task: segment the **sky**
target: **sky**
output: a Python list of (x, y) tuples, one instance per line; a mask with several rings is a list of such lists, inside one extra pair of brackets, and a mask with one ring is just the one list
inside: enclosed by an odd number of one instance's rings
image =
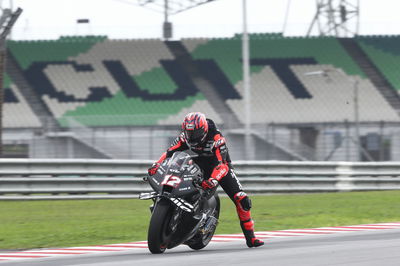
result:
[[(164, 15), (149, 9), (138, 6), (136, 0), (4, 0), (0, 1), (4, 7), (11, 6), (13, 10), (20, 6), (24, 11), (14, 26), (11, 38), (17, 40), (55, 39), (63, 35), (106, 35), (112, 39), (153, 38), (161, 38), (162, 34), (161, 27), (164, 19)], [(243, 0), (217, 0), (174, 15), (170, 17), (173, 27), (173, 35), (175, 39), (195, 37), (229, 37), (243, 30), (243, 14), (242, 10)], [(287, 36), (298, 36), (305, 35), (316, 12), (316, 0), (247, 0), (247, 22), (249, 32), (283, 32)], [(400, 34), (400, 0), (360, 0), (360, 21), (359, 34)], [(75, 21), (82, 18), (89, 19), (91, 23), (85, 24), (79, 24)], [(351, 3), (357, 0), (346, 0)]]

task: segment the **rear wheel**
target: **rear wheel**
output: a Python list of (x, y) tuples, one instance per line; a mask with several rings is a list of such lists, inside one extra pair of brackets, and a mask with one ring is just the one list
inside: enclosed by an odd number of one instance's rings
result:
[[(216, 229), (216, 224), (215, 227), (210, 232), (205, 234), (199, 233), (192, 239), (188, 245), (191, 248), (195, 250), (199, 250), (207, 246), (211, 240), (214, 234)], [(217, 219), (219, 218), (220, 208), (220, 200), (218, 196), (216, 195), (215, 197), (217, 202), (217, 206), (212, 215), (213, 216)]]
[(171, 233), (168, 227), (172, 215), (171, 210), (171, 206), (170, 202), (166, 199), (160, 198), (156, 204), (153, 211), (150, 222), (148, 233), (148, 247), (151, 253), (155, 254), (159, 254), (164, 252), (167, 246), (167, 242)]

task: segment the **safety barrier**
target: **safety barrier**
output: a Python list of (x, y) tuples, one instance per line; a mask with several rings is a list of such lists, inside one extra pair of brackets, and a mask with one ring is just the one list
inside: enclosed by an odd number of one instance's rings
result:
[[(150, 191), (150, 187), (142, 178), (151, 162), (147, 160), (111, 160), (77, 159), (0, 159), (0, 200), (35, 199), (82, 199), (105, 198), (135, 198), (140, 192)], [(234, 163), (236, 173), (246, 191), (253, 194), (322, 192), (384, 190), (400, 189), (400, 163), (388, 162), (318, 162), (278, 161), (238, 161)]]

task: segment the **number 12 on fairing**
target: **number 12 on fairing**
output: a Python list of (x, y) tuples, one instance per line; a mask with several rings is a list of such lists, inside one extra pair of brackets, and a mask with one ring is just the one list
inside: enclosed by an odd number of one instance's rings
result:
[(182, 179), (176, 176), (170, 175), (166, 175), (164, 179), (161, 184), (163, 185), (167, 185), (172, 187), (175, 188), (181, 183)]

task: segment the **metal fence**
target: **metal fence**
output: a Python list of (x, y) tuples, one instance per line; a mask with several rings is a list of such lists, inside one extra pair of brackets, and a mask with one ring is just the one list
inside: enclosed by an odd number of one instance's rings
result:
[[(237, 160), (247, 159), (252, 160), (300, 160), (323, 161), (400, 161), (400, 123), (374, 122), (359, 124), (360, 139), (356, 139), (356, 127), (354, 123), (344, 121), (340, 123), (298, 124), (262, 124), (252, 125), (250, 155), (249, 159), (245, 157), (244, 133), (242, 128), (220, 127), (226, 138), (232, 159)], [(124, 159), (157, 159), (163, 151), (167, 149), (172, 141), (179, 134), (179, 126), (156, 126), (96, 127), (85, 127), (75, 123), (72, 127), (59, 130), (53, 128), (31, 129), (6, 129), (3, 134), (5, 157), (48, 158), (101, 158)]]
[[(147, 166), (151, 161), (131, 160), (61, 160), (1, 159), (0, 164), (0, 200), (66, 199), (124, 198), (136, 198), (140, 192), (150, 191), (150, 187), (141, 177), (145, 175)], [(235, 161), (235, 165), (238, 176), (246, 191), (253, 194), (280, 193), (328, 192), (351, 191), (387, 190), (400, 189), (400, 163), (391, 163), (387, 162), (379, 163), (318, 162)]]

